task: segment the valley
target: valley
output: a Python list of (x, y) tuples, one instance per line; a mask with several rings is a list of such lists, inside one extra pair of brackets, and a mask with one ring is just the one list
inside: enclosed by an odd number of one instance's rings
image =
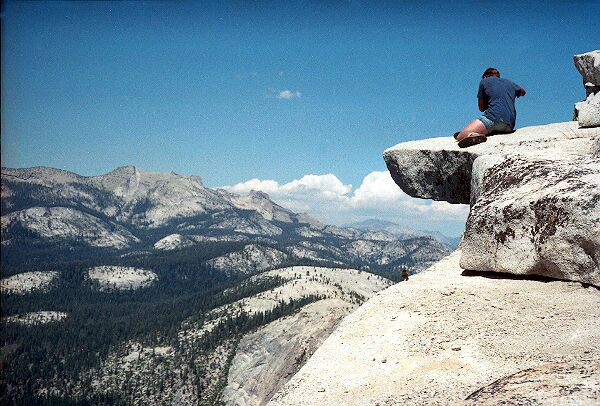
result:
[(2, 363), (5, 372), (1, 382), (2, 400), (20, 404), (235, 404), (245, 405), (264, 404), (299, 370), (344, 317), (374, 295), (399, 281), (402, 269), (417, 273), (450, 252), (450, 247), (434, 237), (418, 233), (398, 235), (388, 231), (326, 225), (302, 213), (297, 214), (274, 203), (262, 191), (243, 196), (204, 187), (200, 178), (168, 174), (146, 173), (134, 167), (122, 167), (106, 175), (86, 177), (50, 168), (2, 169)]

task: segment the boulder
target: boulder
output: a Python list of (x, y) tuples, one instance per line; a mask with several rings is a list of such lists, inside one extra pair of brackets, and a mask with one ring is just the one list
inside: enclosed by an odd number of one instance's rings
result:
[(600, 93), (590, 94), (584, 102), (578, 103), (578, 113), (577, 117), (579, 125), (582, 127), (600, 127)]
[(582, 76), (584, 86), (586, 90), (586, 97), (593, 93), (596, 93), (600, 91), (600, 50), (595, 50), (593, 51), (573, 56), (575, 66)]
[(597, 128), (579, 128), (577, 121), (519, 129), (515, 133), (488, 137), (488, 142), (460, 150), (451, 136), (404, 143), (384, 151), (384, 158), (393, 178), (400, 187), (411, 196), (458, 203), (471, 203), (471, 208), (463, 239), (461, 265), (467, 269), (488, 272), (502, 272), (523, 275), (536, 275), (600, 285), (600, 133)]
[[(581, 157), (576, 160), (551, 160), (512, 156), (498, 160), (495, 156), (491, 165), (479, 165), (485, 167), (476, 201), (471, 208), (462, 243), (463, 254), (460, 261), (461, 267), (480, 271), (507, 272), (515, 274), (536, 274), (555, 278), (582, 282), (600, 286), (600, 159), (591, 157)], [(490, 157), (481, 157), (476, 160), (490, 160)]]

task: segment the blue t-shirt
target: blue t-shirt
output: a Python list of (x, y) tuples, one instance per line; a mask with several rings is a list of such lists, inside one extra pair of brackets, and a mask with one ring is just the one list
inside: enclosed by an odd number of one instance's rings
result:
[(488, 106), (483, 115), (494, 122), (499, 121), (509, 124), (513, 129), (516, 121), (515, 99), (520, 93), (522, 88), (508, 79), (491, 76), (481, 80), (478, 92), (477, 97), (486, 101)]

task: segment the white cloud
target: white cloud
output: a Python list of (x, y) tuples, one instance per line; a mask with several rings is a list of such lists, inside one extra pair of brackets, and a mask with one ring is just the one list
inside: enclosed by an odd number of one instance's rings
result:
[(464, 215), (468, 214), (468, 205), (451, 204), (447, 202), (441, 201), (432, 201), (430, 205), (430, 210), (437, 213), (444, 213), (451, 214)]
[(399, 202), (408, 196), (404, 194), (398, 186), (394, 182), (388, 172), (380, 172), (376, 171), (370, 173), (364, 178), (362, 183), (355, 191), (352, 197), (352, 203), (354, 207), (369, 207)]
[(334, 174), (314, 175), (310, 174), (282, 185), (273, 180), (266, 180), (252, 179), (248, 181), (230, 186), (221, 187), (231, 192), (243, 194), (253, 190), (257, 190), (265, 192), (277, 203), (296, 212), (307, 212), (314, 215), (316, 208), (322, 205), (333, 206), (347, 205), (349, 198), (347, 195), (352, 189), (352, 185), (344, 185)]
[(280, 91), (279, 92), (276, 97), (279, 99), (283, 99), (288, 100), (294, 98), (300, 98), (301, 96), (301, 92), (288, 90), (284, 90)]
[(260, 180), (255, 178), (245, 182), (236, 184), (232, 186), (225, 186), (224, 188), (231, 192), (239, 194), (246, 194), (252, 190), (262, 191), (268, 194), (275, 194), (279, 188), (278, 182), (271, 180)]
[(268, 193), (273, 201), (296, 212), (305, 212), (326, 222), (341, 223), (372, 217), (398, 221), (405, 219), (405, 223), (411, 223), (414, 227), (424, 223), (423, 228), (432, 228), (436, 222), (452, 224), (455, 229), (463, 224), (468, 213), (468, 206), (414, 198), (407, 195), (396, 185), (387, 171), (375, 171), (368, 174), (357, 188), (353, 189), (352, 185), (343, 183), (333, 174), (316, 175), (310, 174), (281, 185), (277, 181), (253, 179), (223, 188), (234, 193), (244, 194), (253, 189)]
[(334, 174), (316, 175), (309, 174), (302, 177), (301, 179), (293, 181), (281, 186), (281, 191), (286, 194), (310, 194), (317, 193), (325, 197), (329, 197), (331, 198), (345, 195), (352, 190), (352, 185), (344, 185)]

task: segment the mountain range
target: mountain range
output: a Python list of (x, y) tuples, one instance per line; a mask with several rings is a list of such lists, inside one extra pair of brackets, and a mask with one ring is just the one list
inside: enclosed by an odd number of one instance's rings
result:
[(295, 213), (275, 203), (264, 192), (252, 191), (245, 197), (219, 189), (206, 188), (199, 177), (145, 172), (133, 166), (123, 166), (105, 175), (88, 177), (57, 169), (42, 167), (23, 169), (2, 168), (2, 242), (4, 262), (11, 264), (18, 262), (26, 250), (27, 261), (44, 260), (60, 252), (63, 257), (84, 257), (92, 253), (111, 253), (121, 255), (145, 255), (168, 251), (199, 248), (208, 244), (231, 247), (224, 252), (225, 258), (212, 261), (214, 265), (222, 269), (241, 266), (236, 258), (251, 251), (262, 259), (241, 268), (259, 266), (260, 270), (281, 264), (302, 262), (376, 268), (391, 274), (404, 266), (422, 269), (448, 252), (448, 241), (420, 232), (403, 230), (391, 223), (363, 223), (350, 227), (327, 226), (303, 213)]
[(399, 281), (403, 268), (415, 274), (451, 251), (440, 239), (420, 232), (403, 230), (390, 223), (367, 222), (348, 227), (328, 225), (274, 203), (265, 193), (254, 191), (244, 196), (205, 187), (199, 177), (145, 172), (128, 165), (101, 176), (86, 177), (54, 168), (2, 169), (1, 191), (2, 217), (2, 329), (0, 402), (24, 404), (200, 404), (263, 405), (301, 368), (344, 317), (375, 294)]
[(449, 236), (437, 231), (428, 231), (418, 230), (413, 228), (401, 226), (393, 222), (379, 219), (367, 219), (363, 221), (348, 223), (343, 226), (346, 227), (362, 230), (371, 231), (383, 231), (393, 235), (400, 239), (407, 239), (419, 237), (433, 237), (452, 248), (456, 248), (460, 242), (460, 237), (455, 237)]

